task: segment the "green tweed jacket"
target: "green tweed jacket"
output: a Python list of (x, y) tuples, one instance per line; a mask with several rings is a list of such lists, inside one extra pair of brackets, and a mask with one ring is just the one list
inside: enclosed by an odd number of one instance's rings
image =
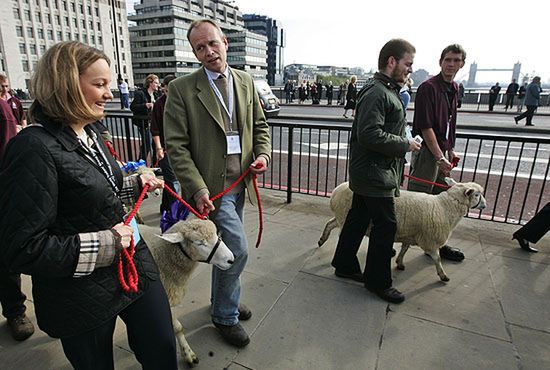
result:
[[(208, 189), (212, 197), (223, 190), (226, 173), (227, 146), (222, 111), (209, 82), (203, 66), (192, 74), (177, 78), (170, 83), (168, 96), (164, 113), (165, 144), (170, 162), (181, 185), (183, 198), (194, 204), (193, 195), (201, 189)], [(263, 154), (270, 158), (271, 146), (268, 126), (251, 77), (248, 73), (230, 68), (233, 80), (236, 114), (241, 143), (241, 167), (244, 172), (258, 155)], [(256, 204), (255, 197), (249, 195), (254, 193), (249, 176), (245, 181), (251, 203)], [(218, 200), (215, 206), (218, 210), (220, 205)]]

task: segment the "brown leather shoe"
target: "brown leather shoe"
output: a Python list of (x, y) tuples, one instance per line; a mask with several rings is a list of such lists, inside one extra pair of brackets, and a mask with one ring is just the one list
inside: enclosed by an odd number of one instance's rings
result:
[(28, 318), (25, 314), (23, 314), (16, 317), (7, 320), (8, 326), (10, 330), (12, 337), (17, 341), (23, 341), (30, 337), (34, 333), (35, 329), (33, 324)]
[(366, 289), (375, 294), (382, 299), (388, 302), (393, 303), (401, 303), (405, 300), (405, 296), (399, 291), (395, 288), (391, 287), (385, 289), (379, 288), (375, 288), (365, 285)]
[(244, 347), (249, 344), (250, 340), (248, 335), (240, 323), (230, 326), (217, 323), (213, 322), (214, 326), (218, 329), (224, 340), (228, 343), (232, 345), (240, 348)]
[(238, 317), (239, 321), (245, 321), (249, 320), (252, 316), (252, 311), (245, 305), (241, 303), (240, 303), (238, 307), (239, 316)]

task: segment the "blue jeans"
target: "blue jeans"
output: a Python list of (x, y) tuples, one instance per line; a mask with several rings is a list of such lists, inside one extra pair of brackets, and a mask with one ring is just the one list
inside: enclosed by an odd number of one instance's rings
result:
[(214, 266), (212, 272), (211, 305), (211, 309), (212, 321), (219, 324), (232, 326), (238, 323), (238, 308), (241, 290), (240, 276), (244, 269), (248, 258), (248, 248), (246, 236), (243, 224), (243, 214), (245, 191), (243, 190), (238, 194), (226, 195), (221, 198), (221, 205), (218, 212), (213, 220), (222, 236), (224, 242), (233, 253), (235, 258), (233, 265), (230, 269), (224, 271)]

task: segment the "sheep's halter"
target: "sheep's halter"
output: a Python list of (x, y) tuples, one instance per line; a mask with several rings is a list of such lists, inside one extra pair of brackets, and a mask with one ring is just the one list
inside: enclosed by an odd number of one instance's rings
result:
[[(135, 252), (134, 240), (132, 235), (130, 246), (128, 249), (122, 249), (120, 256), (118, 268), (118, 275), (119, 281), (124, 291), (136, 293), (138, 290), (138, 276), (133, 259)], [(218, 194), (210, 198), (211, 202), (219, 199), (230, 191), (247, 176), (251, 175), (258, 205), (259, 217), (259, 230), (257, 240), (255, 247), (258, 248), (260, 244), (263, 231), (263, 214), (256, 174), (251, 172), (250, 166), (236, 181), (227, 188)], [(172, 189), (168, 185), (164, 184), (164, 189), (166, 190), (186, 207), (194, 214), (201, 219), (207, 219), (207, 211), (200, 215), (191, 205), (186, 202)], [(129, 225), (142, 203), (149, 187), (148, 185), (144, 185), (142, 192), (137, 200), (133, 209), (123, 224)], [(119, 156), (109, 142), (105, 141), (105, 143), (113, 157), (118, 161), (123, 163)], [(126, 260), (126, 272), (128, 277), (127, 282), (124, 275), (124, 267), (123, 259)], [(264, 166), (260, 163), (256, 165), (256, 169), (260, 169)], [(219, 237), (217, 245), (218, 247), (221, 241)], [(212, 256), (217, 248), (214, 248)]]

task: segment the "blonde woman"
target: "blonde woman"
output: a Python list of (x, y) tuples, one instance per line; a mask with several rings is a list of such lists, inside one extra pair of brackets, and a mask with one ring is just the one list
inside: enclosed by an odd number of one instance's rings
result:
[[(106, 104), (112, 98), (110, 60), (102, 51), (72, 40), (54, 45), (40, 59), (31, 82), (31, 91), (34, 101), (29, 112), (33, 124), (14, 137), (8, 146), (0, 172), (0, 239), (2, 243), (0, 262), (12, 271), (31, 275), (36, 316), (39, 327), (51, 337), (60, 338), (65, 355), (75, 369), (113, 369), (113, 334), (118, 316), (126, 323), (129, 346), (144, 369), (177, 369), (176, 349), (169, 305), (155, 262), (136, 229), (123, 223), (125, 215), (122, 200), (129, 202), (139, 194), (142, 183), (149, 185), (151, 190), (162, 188), (163, 182), (150, 174), (124, 178), (119, 167), (101, 139), (94, 123), (103, 118)], [(129, 247), (132, 234), (135, 242), (134, 260), (139, 282), (136, 292), (125, 292), (118, 281), (117, 258), (122, 249)]]

